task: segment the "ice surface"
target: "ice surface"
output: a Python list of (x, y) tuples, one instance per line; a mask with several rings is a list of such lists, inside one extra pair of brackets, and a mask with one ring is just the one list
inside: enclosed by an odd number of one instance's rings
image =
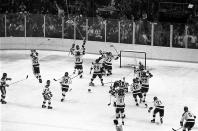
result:
[[(61, 89), (58, 82), (53, 81), (54, 78), (59, 79), (67, 70), (70, 74), (73, 72), (74, 58), (65, 52), (45, 51), (39, 51), (41, 75), (46, 83), (47, 78), (52, 81), (50, 89), (51, 88), (53, 94), (52, 105), (54, 109), (50, 110), (41, 108), (43, 99), (41, 94), (45, 83), (40, 85), (32, 73), (31, 60), (29, 56), (30, 51), (26, 50), (14, 51), (5, 51), (0, 51), (0, 74), (7, 72), (9, 77), (13, 79), (10, 83), (25, 78), (27, 74), (29, 77), (27, 80), (11, 86), (7, 88), (7, 95), (6, 99), (8, 103), (5, 105), (0, 105), (1, 112), (0, 113), (0, 129), (3, 131), (116, 131), (112, 121), (115, 117), (115, 110), (113, 106), (106, 106), (109, 102), (109, 85), (101, 86), (98, 77), (94, 81), (96, 86), (91, 88), (93, 93), (89, 93), (87, 91), (91, 76), (89, 73), (91, 62), (95, 60), (99, 56), (88, 54), (84, 56), (84, 72), (83, 79), (77, 78), (73, 80), (71, 85), (72, 91), (67, 94), (65, 102), (61, 103)], [(126, 94), (126, 109), (125, 107), (126, 116), (124, 128), (124, 131), (170, 131), (174, 128), (179, 128), (179, 123), (184, 106), (188, 106), (191, 111), (198, 117), (198, 64), (194, 63), (188, 63), (152, 60), (148, 60), (147, 64), (154, 77), (150, 79), (150, 88), (147, 99), (149, 105), (152, 106), (152, 98), (156, 96), (161, 99), (165, 106), (165, 111), (164, 124), (160, 125), (149, 123), (152, 118), (152, 113), (148, 113), (146, 108), (140, 107), (136, 107), (134, 100), (131, 94)], [(130, 84), (134, 75), (132, 72), (133, 70), (129, 68), (119, 68), (119, 61), (113, 61), (113, 75), (109, 77), (104, 77), (104, 82), (108, 82), (118, 80), (125, 75), (127, 80)], [(197, 123), (193, 130), (198, 130)], [(159, 121), (159, 115), (156, 116), (156, 121)]]

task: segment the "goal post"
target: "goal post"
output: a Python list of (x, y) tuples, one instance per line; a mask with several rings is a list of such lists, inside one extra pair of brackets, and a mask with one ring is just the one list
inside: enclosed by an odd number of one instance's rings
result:
[(131, 67), (138, 66), (139, 61), (140, 62), (144, 65), (145, 69), (146, 69), (147, 64), (146, 61), (147, 53), (143, 51), (131, 50), (120, 50), (120, 68), (125, 67)]

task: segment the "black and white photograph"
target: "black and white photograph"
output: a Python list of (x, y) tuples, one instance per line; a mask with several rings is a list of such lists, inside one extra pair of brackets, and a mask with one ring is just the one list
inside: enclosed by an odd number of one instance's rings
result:
[(198, 131), (198, 24), (198, 0), (0, 0), (0, 116), (0, 131)]

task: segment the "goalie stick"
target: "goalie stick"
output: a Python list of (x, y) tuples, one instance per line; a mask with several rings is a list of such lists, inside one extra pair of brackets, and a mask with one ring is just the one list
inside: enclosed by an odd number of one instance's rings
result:
[(27, 79), (28, 78), (28, 74), (26, 77), (26, 78), (16, 81), (10, 84), (11, 85), (16, 84)]
[(110, 47), (113, 47), (119, 57), (119, 52), (117, 50), (114, 45), (110, 45)]
[(181, 129), (183, 127), (181, 127), (177, 129), (172, 128), (173, 131), (177, 131)]

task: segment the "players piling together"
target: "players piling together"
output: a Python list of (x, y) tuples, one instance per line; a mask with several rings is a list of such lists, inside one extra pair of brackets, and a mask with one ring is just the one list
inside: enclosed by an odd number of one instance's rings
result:
[[(124, 126), (124, 118), (126, 117), (125, 112), (125, 96), (130, 90), (134, 99), (136, 106), (144, 105), (145, 109), (149, 106), (146, 102), (146, 96), (148, 92), (149, 88), (149, 79), (154, 76), (144, 67), (140, 61), (138, 67), (134, 67), (134, 68), (135, 79), (134, 77), (131, 84), (129, 87), (129, 83), (125, 81), (125, 76), (120, 80), (113, 82), (107, 82), (111, 84), (109, 92), (110, 96), (110, 103), (107, 105), (110, 105), (112, 100), (111, 98), (114, 98), (113, 105), (115, 108), (115, 118), (114, 123), (118, 128), (118, 122), (120, 118)], [(86, 41), (84, 38), (83, 42), (82, 47), (78, 45), (72, 44), (70, 51), (71, 55), (73, 55), (75, 59), (75, 64), (73, 74), (77, 71), (77, 75), (73, 77), (69, 76), (69, 72), (65, 72), (64, 76), (60, 78), (60, 85), (62, 90), (62, 94), (61, 103), (65, 100), (66, 93), (72, 89), (68, 86), (72, 83), (72, 79), (78, 76), (81, 78), (83, 77), (83, 60), (82, 58), (85, 53), (85, 45)], [(119, 55), (113, 56), (111, 52), (100, 51), (99, 52), (101, 56), (94, 61), (90, 69), (90, 74), (93, 72), (89, 86), (96, 86), (93, 82), (96, 77), (98, 76), (101, 82), (101, 85), (104, 86), (103, 76), (108, 76), (112, 75), (112, 60), (117, 60), (119, 57)], [(180, 124), (183, 128), (183, 131), (190, 130), (194, 125), (196, 116), (195, 116), (190, 112), (188, 111), (188, 107), (184, 106), (184, 113), (181, 120)], [(153, 114), (153, 118), (150, 122), (155, 123), (155, 117), (158, 112), (160, 117), (160, 122), (163, 123), (164, 110), (164, 106), (162, 102), (155, 96), (153, 100), (154, 105), (148, 108), (149, 114), (154, 107)], [(35, 50), (31, 50), (31, 53), (33, 73), (40, 83), (42, 83), (42, 78), (40, 74), (40, 66), (38, 56), (38, 52)], [(52, 93), (49, 88), (51, 81), (47, 79), (44, 89), (42, 93), (43, 97), (43, 101), (42, 108), (52, 109), (51, 103)], [(7, 73), (3, 73), (0, 86), (1, 92), (1, 98), (0, 103), (4, 104), (8, 103), (5, 101), (6, 95), (6, 87), (10, 86), (5, 82), (12, 79), (7, 77)], [(88, 91), (91, 92), (91, 88), (88, 88)], [(47, 102), (48, 106), (45, 106)], [(184, 119), (185, 123), (183, 125)], [(55, 81), (59, 80), (54, 79)]]

